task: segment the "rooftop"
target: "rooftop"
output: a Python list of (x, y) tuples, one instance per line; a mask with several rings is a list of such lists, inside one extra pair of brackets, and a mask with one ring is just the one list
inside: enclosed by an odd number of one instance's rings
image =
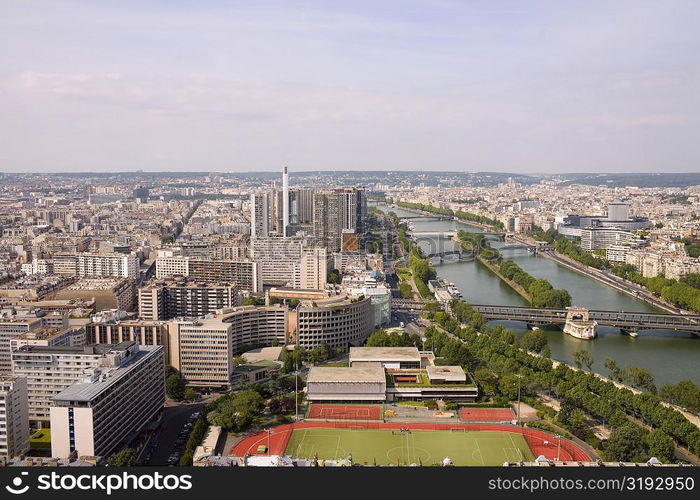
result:
[(307, 383), (339, 382), (342, 383), (367, 382), (375, 382), (384, 383), (386, 379), (383, 367), (378, 363), (373, 365), (367, 365), (359, 367), (312, 367), (309, 372)]
[(421, 358), (417, 347), (350, 347), (350, 362), (359, 361), (376, 361), (380, 362), (391, 361), (403, 361), (420, 362)]
[(466, 374), (462, 367), (458, 366), (427, 366), (426, 371), (430, 380), (442, 380), (454, 382), (466, 382), (467, 378)]
[(97, 396), (130, 372), (135, 364), (162, 352), (162, 346), (140, 346), (139, 350), (126, 362), (117, 367), (104, 368), (100, 368), (99, 374), (100, 376), (93, 381), (77, 382), (68, 387), (52, 399), (55, 401), (75, 402), (73, 401), (87, 402), (92, 401)]

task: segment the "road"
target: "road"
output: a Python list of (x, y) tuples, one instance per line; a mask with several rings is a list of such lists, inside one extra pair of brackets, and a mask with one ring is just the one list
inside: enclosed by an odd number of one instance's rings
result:
[(203, 403), (195, 403), (195, 404), (164, 407), (163, 424), (158, 435), (154, 437), (158, 443), (151, 455), (151, 459), (147, 465), (156, 466), (166, 466), (170, 455), (175, 446), (179, 434), (192, 413), (201, 410)]
[[(647, 289), (637, 284), (615, 275), (609, 272), (602, 271), (582, 264), (564, 255), (560, 254), (553, 250), (540, 250), (539, 254), (562, 265), (594, 279), (665, 311), (674, 314), (682, 314), (679, 308), (655, 296)], [(517, 242), (532, 246), (536, 246), (531, 238), (515, 236), (512, 239)]]

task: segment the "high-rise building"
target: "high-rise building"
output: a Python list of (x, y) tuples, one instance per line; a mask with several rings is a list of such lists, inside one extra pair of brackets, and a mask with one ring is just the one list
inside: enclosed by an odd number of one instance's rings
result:
[(327, 281), (328, 260), (326, 248), (320, 247), (318, 248), (309, 248), (303, 250), (300, 260), (295, 272), (294, 288), (300, 289), (321, 290), (325, 288)]
[(280, 305), (259, 307), (251, 306), (241, 307), (210, 318), (174, 321), (169, 323), (169, 354), (170, 364), (179, 371), (189, 385), (207, 387), (230, 388), (234, 367), (232, 362), (234, 355), (240, 352), (247, 347), (258, 346), (268, 346), (274, 343), (285, 344), (287, 340), (287, 308)]
[(139, 260), (137, 256), (118, 253), (99, 254), (84, 252), (69, 254), (62, 254), (54, 256), (54, 273), (74, 276), (73, 275), (84, 277), (122, 277), (136, 279), (139, 275)]
[(269, 204), (268, 193), (252, 193), (250, 199), (251, 221), (251, 238), (268, 237), (269, 233)]
[(340, 249), (341, 237), (341, 228), (339, 216), (339, 198), (337, 193), (325, 192), (316, 192), (313, 196), (313, 235), (317, 242), (324, 245), (330, 251), (337, 251)]
[(24, 455), (29, 449), (29, 422), (27, 400), (27, 380), (22, 377), (0, 375), (0, 457), (9, 458)]
[(105, 457), (116, 451), (120, 446), (132, 439), (161, 411), (165, 401), (163, 346), (140, 346), (135, 342), (119, 344), (106, 353), (106, 362), (82, 375), (80, 379), (54, 396), (50, 410), (51, 436), (51, 451), (53, 457), (66, 458), (72, 454)]
[(283, 217), (282, 236), (285, 237), (289, 235), (288, 231), (288, 227), (290, 222), (289, 211), (289, 202), (290, 204), (289, 195), (289, 186), (288, 171), (288, 167), (284, 166), (283, 169), (283, 198), (282, 203)]
[(295, 266), (298, 265), (302, 254), (303, 242), (301, 239), (292, 237), (288, 238), (271, 237), (269, 238), (258, 238), (251, 241), (251, 248), (253, 260), (258, 263), (261, 277), (263, 285), (280, 285), (284, 286), (294, 282), (294, 274)]
[(26, 333), (42, 329), (43, 325), (41, 318), (37, 317), (29, 317), (25, 318), (15, 317), (8, 317), (0, 319), (0, 375), (5, 374), (9, 375), (12, 374), (12, 351), (11, 344), (13, 340)]

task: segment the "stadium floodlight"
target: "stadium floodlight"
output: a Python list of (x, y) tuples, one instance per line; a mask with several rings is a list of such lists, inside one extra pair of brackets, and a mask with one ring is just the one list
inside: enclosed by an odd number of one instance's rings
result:
[(557, 457), (557, 461), (560, 461), (560, 456), (561, 440), (562, 436), (558, 434), (557, 433), (554, 437), (558, 440)]

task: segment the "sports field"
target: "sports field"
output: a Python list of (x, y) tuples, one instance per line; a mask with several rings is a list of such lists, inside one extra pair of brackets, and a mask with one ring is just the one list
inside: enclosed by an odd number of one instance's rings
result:
[(533, 460), (534, 456), (522, 435), (509, 432), (490, 431), (414, 430), (402, 434), (399, 430), (385, 429), (302, 428), (293, 430), (284, 453), (297, 458), (342, 459), (352, 455), (353, 463), (385, 465), (408, 465), (412, 464), (439, 465), (445, 457), (449, 457), (455, 465), (470, 466), (500, 466), (507, 461)]

